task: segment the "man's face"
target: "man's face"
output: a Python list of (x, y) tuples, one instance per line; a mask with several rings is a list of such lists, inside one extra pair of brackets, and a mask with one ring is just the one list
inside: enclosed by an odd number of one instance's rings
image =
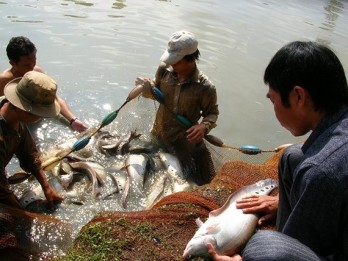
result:
[(26, 73), (33, 70), (36, 64), (36, 52), (32, 52), (31, 54), (25, 56), (21, 56), (19, 61), (17, 62), (10, 61), (10, 62), (17, 74), (21, 75), (22, 76)]
[(283, 127), (290, 131), (294, 136), (300, 136), (306, 134), (311, 128), (309, 119), (306, 116), (306, 109), (301, 103), (299, 99), (304, 99), (297, 94), (295, 89), (292, 90), (289, 96), (290, 107), (284, 106), (282, 102), (280, 94), (271, 88), (270, 87), (266, 97), (269, 98), (273, 105), (275, 114), (277, 119)]
[(188, 70), (192, 70), (192, 64), (194, 64), (194, 61), (187, 61), (184, 59), (182, 59), (176, 63), (171, 65), (171, 66), (173, 69), (173, 71), (179, 74), (186, 72)]
[(23, 111), (23, 113), (22, 122), (27, 123), (33, 123), (38, 121), (42, 119), (42, 117), (36, 115), (29, 112)]

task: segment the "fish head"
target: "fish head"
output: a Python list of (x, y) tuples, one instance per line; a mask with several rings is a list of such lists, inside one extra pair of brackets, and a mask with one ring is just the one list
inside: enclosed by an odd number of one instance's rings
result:
[(183, 259), (186, 260), (190, 260), (195, 257), (210, 257), (210, 255), (208, 252), (207, 244), (210, 243), (214, 246), (215, 249), (217, 249), (217, 243), (215, 237), (211, 235), (203, 235), (205, 236), (200, 236), (194, 237), (189, 241), (184, 251), (183, 255)]
[(22, 207), (26, 209), (30, 204), (36, 201), (42, 201), (45, 199), (42, 197), (37, 193), (33, 190), (30, 189), (23, 193), (19, 200)]
[(58, 179), (60, 183), (65, 190), (68, 189), (69, 186), (73, 180), (73, 173), (68, 174), (59, 176), (58, 175)]

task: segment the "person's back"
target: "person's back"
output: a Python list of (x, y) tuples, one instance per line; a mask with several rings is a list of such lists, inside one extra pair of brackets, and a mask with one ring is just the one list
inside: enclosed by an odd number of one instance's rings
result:
[[(288, 203), (292, 208), (283, 207), (285, 204), (280, 204), (280, 211), (278, 219), (277, 227), (279, 231), (300, 241), (317, 253), (323, 256), (336, 254), (340, 256), (344, 254), (348, 257), (348, 210), (348, 170), (348, 136), (348, 106), (344, 106), (338, 113), (322, 120), (319, 125), (310, 136), (310, 139), (305, 142), (301, 149), (303, 153), (301, 160), (293, 174), (291, 175), (292, 179), (291, 191), (285, 190), (282, 194), (289, 198)], [(289, 148), (284, 157), (292, 153), (292, 148)], [(292, 213), (288, 216), (283, 215), (289, 211)]]

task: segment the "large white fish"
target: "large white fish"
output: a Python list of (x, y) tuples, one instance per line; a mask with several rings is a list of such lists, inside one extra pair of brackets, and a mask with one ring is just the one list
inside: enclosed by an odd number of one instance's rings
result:
[(73, 162), (69, 163), (72, 169), (77, 170), (82, 172), (88, 176), (91, 182), (92, 193), (94, 197), (98, 197), (96, 196), (100, 194), (100, 192), (99, 186), (98, 182), (101, 183), (100, 180), (101, 181), (100, 177), (97, 172), (95, 168), (92, 167), (89, 163), (79, 161), (81, 162)]
[[(47, 207), (46, 200), (44, 193), (40, 184), (36, 180), (32, 180), (33, 184), (31, 186), (32, 188), (25, 190), (19, 200), (22, 207), (29, 211), (36, 212), (45, 212)], [(65, 190), (72, 180), (72, 175), (65, 175), (63, 176), (53, 176), (48, 178), (48, 182), (53, 189), (59, 194), (64, 197), (66, 192)], [(40, 202), (44, 204), (41, 204), (30, 206), (34, 202)]]
[(196, 184), (190, 181), (185, 180), (181, 164), (179, 160), (176, 156), (169, 153), (159, 152), (153, 160), (158, 169), (157, 169), (156, 173), (149, 182), (151, 183), (147, 188), (147, 197), (145, 205), (147, 210), (155, 204), (164, 197), (177, 192), (190, 190), (197, 186)]
[[(194, 257), (210, 257), (207, 248), (207, 243), (212, 243), (218, 254), (231, 255), (236, 254), (245, 244), (254, 233), (256, 229), (258, 218), (258, 216), (254, 214), (244, 214), (242, 210), (236, 208), (236, 201), (249, 195), (268, 195), (277, 185), (275, 180), (271, 179), (265, 179), (248, 186), (246, 186), (232, 194), (221, 208), (214, 210), (209, 213), (209, 217), (206, 222), (202, 223), (191, 240), (188, 243), (184, 251), (183, 256), (184, 260), (189, 260)], [(197, 225), (200, 221), (196, 221)]]
[(178, 158), (172, 154), (163, 152), (159, 152), (159, 157), (163, 165), (163, 166), (167, 173), (168, 173), (172, 176), (179, 177), (184, 179), (184, 177), (182, 167), (180, 162)]
[(125, 161), (125, 165), (124, 169), (126, 169), (128, 176), (122, 196), (121, 200), (123, 208), (127, 208), (127, 202), (129, 197), (130, 191), (137, 192), (141, 194), (143, 190), (144, 181), (146, 180), (151, 166), (150, 164), (149, 157), (145, 154), (129, 154)]

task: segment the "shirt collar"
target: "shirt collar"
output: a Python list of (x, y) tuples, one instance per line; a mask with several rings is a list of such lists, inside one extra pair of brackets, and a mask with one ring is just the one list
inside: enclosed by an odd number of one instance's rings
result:
[(348, 106), (343, 106), (339, 111), (334, 114), (330, 114), (330, 115), (323, 118), (318, 125), (313, 131), (305, 142), (302, 147), (302, 151), (305, 153), (320, 135), (332, 125), (337, 122), (348, 113)]
[[(195, 69), (185, 82), (181, 83), (183, 84), (192, 82), (199, 83), (200, 83), (200, 77), (201, 73), (197, 66), (195, 66)], [(170, 66), (169, 66), (165, 69), (172, 73), (175, 78), (177, 79), (177, 73), (173, 71), (172, 67)]]

